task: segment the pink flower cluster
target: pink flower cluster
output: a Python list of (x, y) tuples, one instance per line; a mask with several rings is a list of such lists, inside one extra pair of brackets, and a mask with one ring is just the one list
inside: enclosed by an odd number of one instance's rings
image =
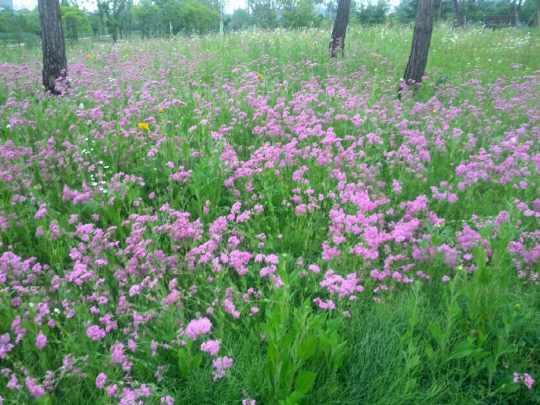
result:
[(209, 319), (205, 317), (206, 318), (196, 319), (191, 321), (186, 328), (185, 331), (186, 336), (192, 339), (196, 340), (198, 335), (209, 333), (212, 325)]
[(233, 359), (226, 356), (223, 356), (225, 357), (214, 359), (212, 365), (213, 363), (214, 370), (212, 373), (213, 377), (213, 381), (217, 381), (216, 380), (224, 377), (225, 375), (225, 370), (231, 368), (233, 364)]
[(527, 373), (520, 374), (516, 372), (514, 372), (513, 377), (513, 382), (516, 383), (522, 382), (528, 389), (531, 389), (535, 381), (531, 376)]

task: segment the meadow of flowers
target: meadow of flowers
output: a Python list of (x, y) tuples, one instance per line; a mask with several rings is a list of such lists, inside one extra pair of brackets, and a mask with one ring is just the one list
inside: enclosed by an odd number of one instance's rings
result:
[(397, 100), (397, 86), (408, 56), (411, 30), (387, 27), (353, 28), (348, 38), (346, 59), (327, 60), (328, 31), (249, 32), (227, 36), (111, 44), (82, 42), (69, 50), (69, 88), (62, 98), (42, 95), (39, 49), (0, 49), (0, 404), (540, 404), (540, 304), (539, 268), (540, 242), (540, 43), (538, 33), (435, 31), (426, 81), (420, 91)]

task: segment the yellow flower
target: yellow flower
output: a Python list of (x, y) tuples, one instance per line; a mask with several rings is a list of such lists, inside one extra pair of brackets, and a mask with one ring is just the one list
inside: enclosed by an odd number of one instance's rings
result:
[(163, 113), (164, 109), (163, 108), (159, 108), (159, 112), (162, 113)]
[(138, 124), (139, 128), (147, 130), (149, 130), (149, 128), (148, 124), (144, 123), (140, 123)]
[(94, 58), (93, 57), (93, 55), (91, 54), (87, 54), (87, 58), (90, 59)]
[(434, 109), (433, 110), (432, 112), (435, 113), (438, 111)]
[(515, 309), (516, 311), (520, 311), (521, 310), (521, 306), (519, 303), (515, 305)]
[(260, 79), (264, 78), (263, 77), (263, 75), (259, 73), (258, 75), (257, 73), (257, 78)]

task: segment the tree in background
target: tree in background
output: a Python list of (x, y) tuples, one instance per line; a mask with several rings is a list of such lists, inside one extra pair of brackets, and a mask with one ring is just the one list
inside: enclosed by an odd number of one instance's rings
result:
[(89, 34), (92, 30), (89, 20), (85, 13), (76, 6), (61, 6), (61, 14), (64, 25), (67, 38), (71, 41), (77, 41), (79, 37), (79, 33), (85, 34)]
[(106, 21), (105, 24), (114, 43), (117, 42), (119, 35), (122, 39), (127, 25), (126, 23), (129, 17), (129, 11), (134, 2), (126, 0), (97, 0), (97, 4), (98, 12), (102, 21)]
[(370, 1), (366, 2), (362, 2), (359, 7), (356, 11), (356, 18), (359, 23), (364, 25), (368, 25), (381, 24), (385, 22), (387, 18), (388, 14), (390, 10), (390, 3), (386, 0), (378, 0), (377, 3), (373, 3)]
[(335, 20), (330, 43), (329, 47), (330, 51), (330, 56), (335, 57), (339, 51), (344, 52), (346, 32), (349, 19), (349, 9), (350, 11), (351, 0), (340, 0), (338, 6)]
[(234, 31), (239, 30), (247, 29), (248, 27), (252, 25), (252, 20), (250, 15), (248, 9), (235, 9), (231, 17), (231, 22), (230, 20), (229, 28)]
[(26, 21), (21, 16), (16, 14), (13, 10), (9, 9), (4, 9), (0, 11), (0, 34), (2, 38), (17, 43), (23, 42), (23, 37), (26, 30)]
[(206, 33), (214, 27), (219, 26), (220, 15), (217, 11), (202, 3), (195, 0), (189, 0), (182, 3), (176, 3), (173, 8), (173, 2), (167, 4), (165, 9), (166, 11), (164, 20), (167, 25), (172, 24), (173, 28), (173, 34), (183, 31), (187, 34), (194, 34), (192, 33), (202, 34)]
[[(520, 21), (531, 26), (537, 25), (540, 14), (540, 0), (439, 0), (434, 0), (433, 8), (438, 10), (438, 19), (450, 19), (459, 16), (466, 16), (468, 22), (483, 22), (484, 15), (508, 15), (514, 13), (518, 13)], [(392, 18), (400, 22), (408, 24), (415, 19), (416, 13), (418, 6), (418, 0), (401, 0), (399, 4), (391, 15)]]
[(100, 21), (97, 12), (93, 12), (87, 14), (91, 28), (93, 38), (97, 38), (101, 35), (100, 30)]
[(422, 81), (427, 63), (429, 49), (433, 27), (433, 0), (419, 0), (412, 42), (411, 51), (405, 72), (402, 85), (414, 85), (417, 89)]
[(395, 9), (394, 14), (394, 18), (398, 21), (406, 24), (414, 20), (415, 18), (418, 6), (418, 0), (401, 0), (397, 7)]
[(65, 79), (67, 74), (67, 61), (66, 57), (64, 35), (62, 26), (60, 5), (58, 0), (38, 0), (38, 4), (41, 26), (41, 33), (43, 52), (43, 70), (42, 74), (43, 84), (47, 92), (56, 95), (60, 94), (56, 87), (57, 81), (60, 78)]
[(525, 0), (524, 4), (519, 13), (520, 19), (524, 22), (531, 26), (536, 26), (540, 28), (540, 0)]
[(154, 4), (149, 0), (142, 0), (138, 5), (134, 5), (131, 12), (138, 24), (142, 39), (146, 38), (149, 39), (152, 32), (157, 32), (157, 28), (159, 15), (160, 11), (158, 6)]
[(248, 9), (252, 17), (252, 21), (254, 25), (263, 28), (272, 29), (278, 27), (278, 13), (280, 10), (280, 2), (277, 0), (247, 0)]
[[(458, 0), (452, 0), (452, 4), (454, 13), (454, 18), (457, 19), (462, 16), (459, 9)], [(441, 4), (442, 4), (442, 0), (441, 0)], [(520, 1), (521, 3), (521, 0)]]
[(315, 4), (308, 0), (283, 0), (283, 9), (282, 13), (283, 17), (283, 25), (287, 28), (294, 28), (315, 27), (319, 26), (323, 17), (315, 12)]

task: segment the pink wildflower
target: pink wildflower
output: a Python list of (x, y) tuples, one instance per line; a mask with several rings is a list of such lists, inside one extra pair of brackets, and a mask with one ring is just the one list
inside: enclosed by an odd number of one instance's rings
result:
[(44, 333), (40, 330), (36, 338), (36, 346), (39, 350), (40, 349), (44, 348), (47, 342), (47, 337), (43, 334)]
[(190, 338), (195, 340), (199, 334), (205, 334), (209, 332), (211, 328), (211, 323), (209, 319), (205, 317), (200, 319), (192, 320), (188, 325), (184, 333)]
[(220, 345), (219, 341), (215, 340), (213, 340), (206, 342), (202, 343), (201, 347), (201, 351), (208, 352), (213, 356), (220, 350)]
[(102, 389), (106, 383), (107, 377), (104, 373), (100, 373), (96, 378), (95, 384), (98, 389)]

